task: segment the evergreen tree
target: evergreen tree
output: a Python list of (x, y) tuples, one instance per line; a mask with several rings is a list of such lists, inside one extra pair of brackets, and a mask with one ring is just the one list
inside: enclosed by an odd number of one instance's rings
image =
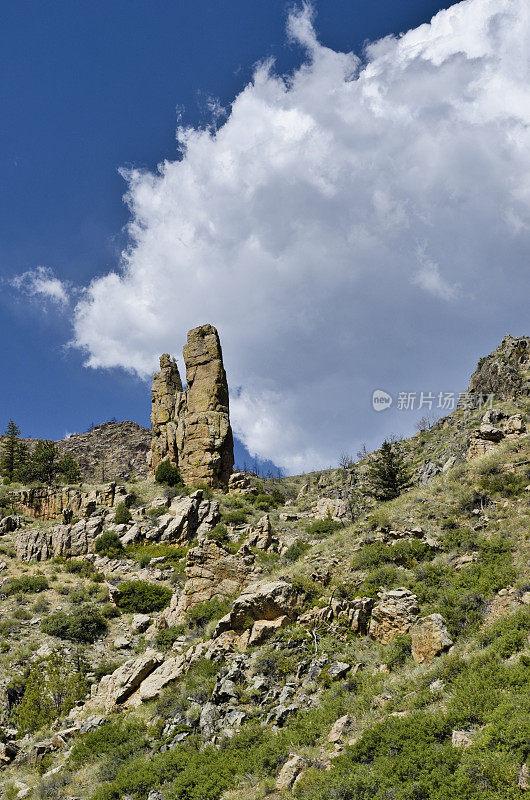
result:
[(31, 733), (52, 722), (60, 716), (68, 713), (78, 700), (86, 694), (88, 685), (82, 671), (83, 665), (73, 663), (66, 658), (64, 653), (55, 650), (49, 656), (36, 660), (28, 670), (22, 701), (12, 710), (12, 717), (20, 733)]
[(403, 491), (411, 486), (411, 477), (402, 446), (399, 442), (393, 442), (385, 440), (381, 448), (368, 466), (368, 476), (369, 493), (378, 500), (390, 500), (399, 496)]
[(5, 439), (2, 443), (0, 459), (0, 473), (10, 481), (20, 478), (27, 459), (27, 451), (25, 443), (20, 438), (20, 430), (11, 418), (4, 432)]
[(81, 479), (81, 472), (78, 464), (71, 453), (66, 453), (61, 460), (59, 466), (59, 471), (67, 483), (78, 483)]
[(28, 468), (26, 472), (26, 478), (31, 481), (42, 482), (51, 485), (60, 470), (60, 454), (54, 442), (47, 440), (38, 440), (35, 447), (28, 464)]

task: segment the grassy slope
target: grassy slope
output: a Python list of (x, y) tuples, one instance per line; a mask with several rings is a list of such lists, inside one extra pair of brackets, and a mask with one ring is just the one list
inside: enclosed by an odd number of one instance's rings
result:
[[(309, 766), (294, 793), (306, 799), (445, 800), (449, 797), (482, 800), (522, 797), (527, 793), (517, 786), (520, 769), (530, 755), (530, 685), (529, 612), (519, 599), (530, 588), (529, 491), (530, 437), (501, 444), (492, 456), (459, 465), (392, 502), (369, 508), (362, 518), (321, 540), (309, 535), (306, 521), (279, 522), (280, 508), (272, 512), (273, 523), (286, 540), (302, 540), (308, 547), (295, 561), (259, 555), (266, 574), (300, 579), (321, 604), (334, 592), (347, 596), (376, 594), (380, 587), (407, 586), (418, 594), (422, 614), (441, 612), (448, 622), (455, 644), (451, 653), (422, 668), (412, 662), (407, 641), (386, 648), (365, 637), (355, 637), (344, 629), (321, 628), (316, 638), (317, 655), (364, 665), (353, 677), (333, 683), (324, 672), (307, 691), (318, 707), (303, 709), (276, 733), (261, 724), (264, 709), (244, 686), (238, 703), (248, 716), (239, 734), (219, 748), (203, 748), (196, 735), (165, 751), (164, 722), (179, 712), (194, 714), (193, 703), (203, 704), (211, 691), (218, 666), (200, 662), (183, 681), (167, 689), (158, 701), (112, 718), (102, 729), (78, 738), (71, 756), (47, 756), (37, 769), (28, 764), (3, 772), (5, 797), (16, 797), (15, 778), (27, 781), (37, 797), (121, 798), (129, 796), (146, 800), (151, 789), (161, 787), (164, 797), (182, 800), (258, 800), (273, 791), (276, 775), (290, 751), (305, 756)], [(34, 597), (2, 600), (3, 620), (16, 619), (17, 608), (36, 614), (36, 600), (54, 607), (82, 585), (87, 593), (98, 591), (89, 580), (65, 574), (59, 564), (21, 565), (13, 559), (9, 538), (4, 536), (3, 553), (10, 574), (42, 572), (48, 576), (52, 588)], [(315, 656), (315, 643), (300, 626), (291, 626), (263, 646), (250, 651), (258, 672), (265, 664), (280, 685), (293, 676), (299, 663)], [(460, 452), (479, 416), (460, 413), (408, 441), (410, 457), (416, 467), (426, 459), (442, 461)], [(3, 628), (2, 665), (6, 672), (19, 671), (43, 638), (36, 629), (23, 621)], [(308, 510), (317, 496), (337, 492), (345, 476), (337, 470), (283, 481), (284, 492), (293, 498), (302, 483), (310, 481), (309, 492), (290, 509)], [(411, 536), (398, 546), (377, 542), (383, 529), (405, 531), (417, 525), (439, 542), (439, 548), (418, 548)], [(338, 751), (326, 741), (333, 721), (346, 712), (352, 716), (351, 744)], [(112, 654), (112, 639), (130, 623), (127, 616), (109, 622), (110, 630), (102, 649), (88, 647), (85, 654), (92, 663)], [(474, 745), (461, 750), (451, 747), (452, 729), (469, 730)], [(325, 589), (310, 578), (316, 566), (330, 569), (332, 581)], [(151, 487), (139, 483), (135, 487), (144, 502), (154, 493)], [(208, 629), (188, 631), (190, 642), (208, 635)], [(222, 498), (225, 512), (233, 510), (238, 501)], [(261, 514), (245, 501), (249, 521)], [(65, 767), (53, 775), (41, 774), (62, 763)], [(501, 405), (510, 411), (529, 409), (509, 403)], [(468, 565), (457, 568), (460, 557), (470, 557)], [(117, 662), (127, 657), (114, 652)]]

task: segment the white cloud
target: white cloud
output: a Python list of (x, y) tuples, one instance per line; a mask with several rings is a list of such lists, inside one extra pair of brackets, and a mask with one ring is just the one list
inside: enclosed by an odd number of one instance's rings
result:
[[(287, 32), (306, 49), (305, 63), (290, 76), (276, 75), (272, 63), (260, 64), (251, 83), (236, 97), (219, 129), (178, 128), (179, 157), (162, 163), (156, 174), (137, 169), (127, 170), (130, 244), (117, 271), (93, 280), (75, 309), (75, 343), (84, 350), (90, 367), (125, 367), (146, 376), (154, 369), (159, 352), (179, 352), (187, 329), (208, 320), (219, 327), (234, 398), (232, 403), (234, 427), (249, 448), (294, 470), (326, 465), (361, 440), (385, 434), (391, 416), (367, 414), (373, 387), (408, 388), (399, 382), (462, 377), (461, 365), (437, 374), (433, 360), (446, 354), (480, 354), (511, 325), (526, 322), (526, 305), (519, 303), (528, 288), (527, 254), (530, 243), (530, 7), (525, 0), (465, 0), (401, 37), (387, 37), (370, 45), (362, 57), (333, 51), (318, 42), (308, 6), (290, 15)], [(404, 426), (403, 418), (392, 418), (394, 426)]]
[(10, 282), (13, 287), (27, 295), (40, 298), (53, 303), (63, 305), (67, 304), (69, 300), (68, 285), (55, 276), (52, 268), (39, 266), (34, 269), (29, 270), (13, 278)]

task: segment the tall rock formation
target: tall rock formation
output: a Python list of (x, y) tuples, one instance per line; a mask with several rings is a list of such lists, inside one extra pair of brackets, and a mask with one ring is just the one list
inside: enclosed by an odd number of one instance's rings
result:
[(233, 438), (229, 418), (229, 405), (228, 388), (218, 333), (213, 326), (206, 324), (190, 330), (183, 351), (186, 373), (187, 390), (184, 390), (176, 362), (167, 353), (160, 357), (160, 371), (154, 375), (152, 395), (152, 427), (151, 467), (154, 471), (160, 462), (167, 459), (178, 467), (186, 484), (205, 483), (213, 487), (226, 487), (233, 467)]

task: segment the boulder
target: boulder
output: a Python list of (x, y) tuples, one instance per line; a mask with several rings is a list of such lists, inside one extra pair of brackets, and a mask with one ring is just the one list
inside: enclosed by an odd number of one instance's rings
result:
[(274, 620), (258, 620), (253, 624), (248, 643), (250, 645), (256, 645), (262, 643), (281, 628), (288, 624), (291, 621), (287, 615), (283, 615)]
[(417, 664), (429, 663), (436, 657), (451, 647), (453, 643), (448, 631), (443, 617), (439, 614), (432, 614), (416, 621), (410, 630), (412, 642), (412, 656)]
[(119, 667), (110, 675), (104, 677), (96, 689), (93, 698), (94, 703), (102, 702), (108, 712), (121, 705), (139, 688), (141, 684), (163, 661), (163, 656), (153, 650), (146, 650), (144, 654), (137, 658), (129, 660)]
[(520, 413), (510, 416), (506, 423), (505, 431), (508, 436), (516, 437), (521, 435), (526, 432), (526, 427), (522, 416)]
[(291, 619), (295, 618), (301, 609), (303, 604), (302, 596), (293, 585), (284, 581), (260, 582), (249, 585), (234, 603), (231, 611), (218, 623), (214, 636), (228, 630), (243, 631), (251, 620), (274, 620), (284, 615)]
[(318, 500), (313, 510), (313, 516), (318, 519), (325, 519), (329, 517), (336, 521), (341, 521), (347, 518), (349, 514), (349, 509), (345, 500), (323, 497)]
[(347, 714), (337, 719), (333, 725), (327, 738), (329, 743), (334, 744), (342, 740), (347, 733), (351, 730), (354, 720), (350, 715)]
[(419, 610), (417, 597), (407, 589), (401, 588), (381, 593), (380, 602), (374, 606), (369, 627), (370, 636), (383, 644), (387, 644), (402, 635), (407, 634), (417, 618)]
[(296, 779), (306, 765), (305, 759), (299, 755), (291, 753), (280, 771), (280, 772), (276, 781), (276, 789), (279, 791), (285, 791), (291, 789)]

